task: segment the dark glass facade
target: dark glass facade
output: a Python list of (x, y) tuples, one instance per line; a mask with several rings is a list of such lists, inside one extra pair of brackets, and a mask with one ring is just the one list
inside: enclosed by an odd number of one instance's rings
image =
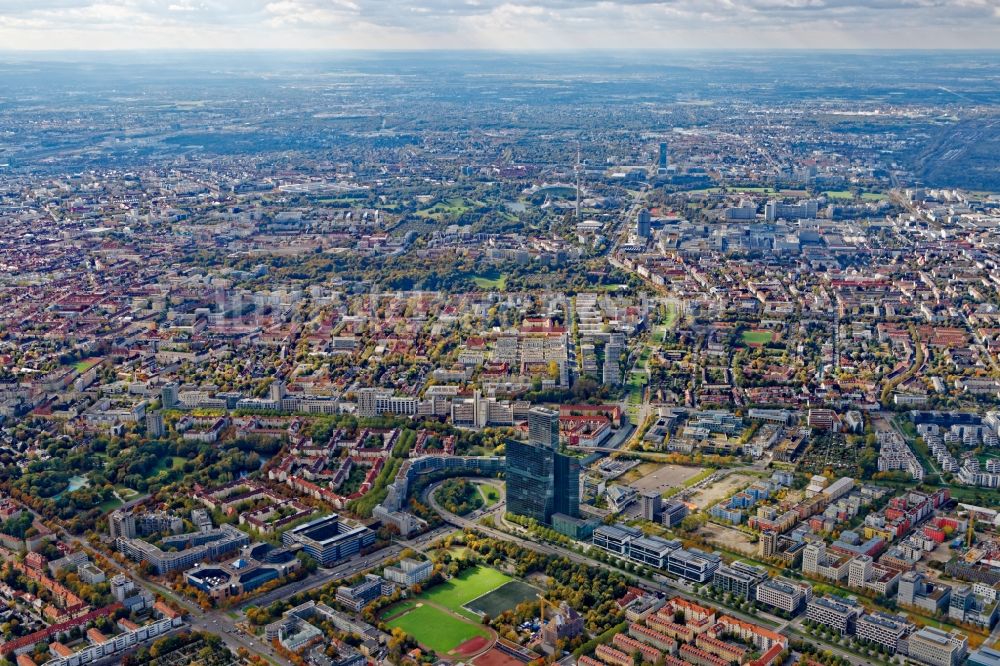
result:
[(553, 513), (562, 513), (572, 517), (579, 517), (579, 489), (580, 467), (578, 459), (557, 453), (554, 449), (547, 446), (514, 440), (509, 440), (506, 447), (506, 493), (507, 509), (512, 513), (532, 518), (542, 524), (550, 524)]

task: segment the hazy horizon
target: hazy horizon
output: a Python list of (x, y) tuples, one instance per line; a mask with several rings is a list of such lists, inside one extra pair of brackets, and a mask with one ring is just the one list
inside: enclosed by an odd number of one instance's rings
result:
[(146, 50), (246, 51), (251, 50), (429, 50), (554, 51), (573, 50), (778, 49), (895, 50), (921, 45), (936, 50), (996, 49), (1000, 41), (1000, 8), (994, 0), (637, 0), (542, 0), (530, 3), (513, 0), (408, 0), (399, 3), (380, 0), (40, 0), (30, 3), (0, 0), (0, 42), (9, 51), (69, 51)]

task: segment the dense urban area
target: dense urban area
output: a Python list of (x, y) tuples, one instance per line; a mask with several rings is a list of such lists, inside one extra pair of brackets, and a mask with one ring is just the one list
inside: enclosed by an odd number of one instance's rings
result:
[(141, 56), (72, 64), (51, 56), (11, 56), (0, 69), (0, 660), (12, 666), (110, 664), (170, 666), (343, 666), (420, 664), (634, 666), (1000, 665), (1000, 55), (990, 54), (442, 55), (344, 55), (336, 57)]

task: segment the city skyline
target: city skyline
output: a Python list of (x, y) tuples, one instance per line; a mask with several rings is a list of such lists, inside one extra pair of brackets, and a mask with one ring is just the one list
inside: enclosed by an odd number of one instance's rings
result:
[(1000, 41), (1000, 9), (991, 0), (964, 0), (948, 3), (917, 0), (815, 0), (692, 0), (648, 1), (549, 0), (532, 3), (498, 0), (470, 0), (460, 3), (426, 0), (398, 3), (358, 0), (44, 0), (32, 3), (0, 2), (0, 41), (7, 50), (192, 50), (299, 50), (569, 50), (705, 48), (714, 49), (900, 49), (993, 49)]

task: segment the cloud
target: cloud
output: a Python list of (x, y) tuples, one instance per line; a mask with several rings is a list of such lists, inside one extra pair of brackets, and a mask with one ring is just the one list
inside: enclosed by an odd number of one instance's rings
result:
[(15, 49), (86, 48), (285, 48), (526, 48), (530, 49), (795, 46), (824, 47), (993, 47), (1000, 43), (1000, 0), (30, 0), (0, 0), (0, 44)]

